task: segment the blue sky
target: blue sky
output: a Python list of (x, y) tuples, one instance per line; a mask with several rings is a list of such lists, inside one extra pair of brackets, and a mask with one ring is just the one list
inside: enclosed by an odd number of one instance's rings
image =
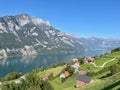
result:
[(119, 35), (120, 29), (120, 0), (0, 0), (0, 16), (11, 15), (15, 15), (25, 13), (38, 18), (43, 18), (41, 19), (50, 21), (51, 25), (60, 30), (67, 33), (74, 34), (81, 37), (89, 37), (91, 36), (109, 38), (120, 38), (120, 33)]

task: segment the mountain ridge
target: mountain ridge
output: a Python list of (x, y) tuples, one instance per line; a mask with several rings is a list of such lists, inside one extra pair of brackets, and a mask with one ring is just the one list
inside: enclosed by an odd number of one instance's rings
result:
[[(20, 15), (13, 16), (9, 16), (1, 17), (0, 20), (0, 36), (1, 34), (0, 41), (1, 41), (0, 46), (1, 51), (0, 52), (0, 56), (4, 56), (5, 57), (12, 53), (14, 56), (14, 54), (29, 55), (37, 53), (66, 53), (75, 52), (75, 50), (81, 49), (81, 51), (83, 47), (82, 45), (77, 42), (79, 42), (78, 40), (74, 41), (72, 36), (68, 35), (65, 33), (61, 32), (53, 27), (52, 27), (48, 21), (44, 21), (41, 19), (35, 18), (30, 16), (26, 14), (22, 14)], [(2, 54), (3, 53), (5, 54)]]
[(104, 50), (104, 53), (109, 51), (113, 49), (113, 48), (120, 47), (120, 40), (98, 38), (94, 37), (88, 38), (83, 38), (77, 37), (73, 35), (66, 33), (59, 31), (61, 30), (56, 29), (47, 21), (45, 21), (41, 19), (30, 16), (26, 14), (20, 14), (20, 15), (0, 17), (0, 57), (5, 57), (13, 55), (20, 55), (25, 56), (23, 55), (41, 54), (51, 54), (68, 53), (85, 52), (89, 50)]

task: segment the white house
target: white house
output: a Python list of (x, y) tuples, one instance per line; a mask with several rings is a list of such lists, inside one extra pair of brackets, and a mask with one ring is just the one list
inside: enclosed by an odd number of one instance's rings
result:
[(67, 71), (66, 71), (60, 75), (60, 78), (64, 78), (69, 76), (71, 74)]
[(2, 82), (0, 82), (0, 87), (2, 84)]
[(17, 84), (18, 84), (22, 82), (18, 79), (16, 79), (15, 82)]
[(73, 58), (72, 61), (74, 62), (78, 62), (78, 59), (77, 58)]
[(74, 65), (70, 65), (75, 69), (75, 74), (77, 72), (80, 67), (79, 63), (75, 63)]
[(25, 75), (21, 76), (20, 79), (22, 79), (26, 80), (26, 79)]
[(65, 75), (62, 73), (60, 76), (60, 78), (65, 78)]

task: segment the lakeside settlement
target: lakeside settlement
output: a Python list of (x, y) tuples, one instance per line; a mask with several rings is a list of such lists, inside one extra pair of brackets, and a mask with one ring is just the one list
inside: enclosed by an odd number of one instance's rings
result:
[[(97, 90), (105, 90), (106, 88), (109, 89), (109, 88), (112, 90), (120, 89), (120, 84), (119, 86), (120, 78), (119, 79), (120, 71), (120, 48), (118, 48), (113, 50), (112, 49), (111, 53), (107, 53), (103, 55), (99, 56), (92, 56), (80, 58), (73, 58), (70, 63), (61, 63), (54, 65), (53, 65), (47, 69), (40, 68), (33, 70), (33, 72), (31, 73), (27, 73), (23, 75), (22, 73), (17, 73), (15, 72), (11, 73), (5, 77), (0, 79), (0, 86), (2, 90), (8, 90), (9, 87), (9, 90), (13, 90), (13, 88), (15, 88), (14, 90)], [(109, 84), (108, 82), (109, 80)]]

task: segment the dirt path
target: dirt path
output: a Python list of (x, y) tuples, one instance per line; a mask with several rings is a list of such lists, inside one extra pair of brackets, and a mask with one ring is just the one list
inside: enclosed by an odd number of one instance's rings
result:
[(105, 62), (103, 65), (99, 66), (98, 66), (94, 63), (92, 61), (91, 65), (92, 64), (96, 67), (102, 67), (103, 68), (106, 64), (115, 60), (117, 58), (114, 58), (110, 60)]

